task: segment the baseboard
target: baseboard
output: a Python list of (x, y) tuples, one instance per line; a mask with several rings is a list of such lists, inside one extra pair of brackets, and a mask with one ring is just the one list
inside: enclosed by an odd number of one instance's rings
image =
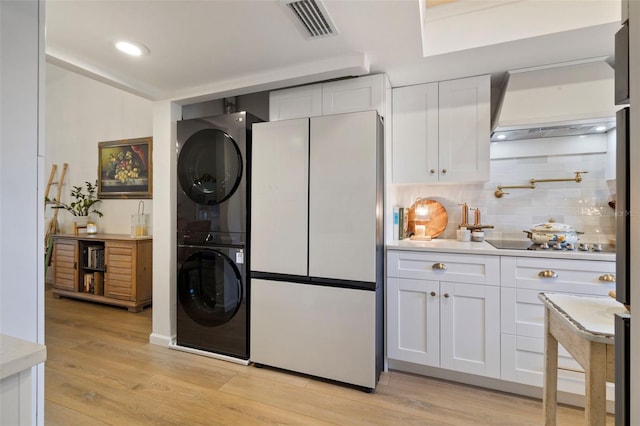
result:
[(175, 342), (172, 342), (167, 346), (171, 349), (177, 350), (198, 355), (222, 360), (246, 366), (249, 365), (250, 361), (210, 352), (205, 351), (177, 345)]
[[(499, 379), (485, 377), (433, 367), (425, 366), (397, 360), (388, 359), (388, 366), (389, 370), (394, 370), (446, 380), (503, 392), (510, 393), (541, 400), (543, 395), (543, 389), (539, 387), (512, 382)], [(558, 402), (564, 404), (582, 408), (585, 406), (585, 396), (561, 391), (558, 391), (557, 396)], [(606, 400), (606, 409), (608, 413), (614, 413), (615, 405), (613, 401)]]
[(171, 343), (173, 339), (169, 336), (163, 335), (156, 333), (151, 333), (149, 337), (149, 343), (160, 346), (168, 347)]

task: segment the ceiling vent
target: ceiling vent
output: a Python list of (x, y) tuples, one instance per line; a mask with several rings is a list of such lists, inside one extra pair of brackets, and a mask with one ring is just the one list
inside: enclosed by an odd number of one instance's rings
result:
[(281, 0), (281, 4), (285, 6), (292, 14), (292, 18), (298, 27), (303, 33), (307, 37), (311, 39), (325, 37), (339, 34), (336, 27), (321, 0)]

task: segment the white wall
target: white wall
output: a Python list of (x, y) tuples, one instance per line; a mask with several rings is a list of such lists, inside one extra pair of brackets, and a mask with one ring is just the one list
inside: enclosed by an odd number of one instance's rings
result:
[[(580, 237), (581, 241), (593, 243), (606, 243), (615, 238), (615, 212), (608, 204), (614, 197), (605, 179), (607, 152), (596, 152), (587, 154), (522, 156), (513, 153), (515, 158), (492, 159), (490, 167), (490, 182), (483, 184), (446, 185), (392, 185), (388, 187), (390, 205), (397, 204), (404, 207), (410, 207), (417, 197), (433, 198), (443, 204), (448, 214), (448, 224), (441, 238), (455, 238), (455, 232), (461, 221), (461, 208), (458, 203), (467, 203), (470, 208), (480, 207), (482, 224), (495, 225), (494, 229), (485, 230), (486, 238), (527, 239), (522, 231), (537, 223), (545, 222), (552, 218), (558, 222), (571, 224), (585, 234)], [(574, 178), (574, 171), (588, 171), (581, 182), (536, 183), (536, 189), (505, 189), (509, 194), (497, 199), (494, 195), (497, 185), (528, 185), (530, 178)], [(533, 145), (540, 144), (542, 140), (499, 142), (497, 144), (519, 144), (519, 148), (525, 148), (523, 144)], [(601, 135), (602, 141), (602, 151), (606, 151), (607, 143), (605, 135)], [(469, 222), (473, 224), (473, 212), (469, 211)], [(548, 152), (545, 148), (537, 152)], [(387, 239), (392, 238), (388, 232)]]
[[(61, 201), (69, 204), (72, 186), (84, 185), (85, 181), (93, 182), (97, 179), (98, 155), (98, 142), (152, 136), (153, 128), (153, 103), (148, 100), (96, 81), (51, 64), (46, 65), (46, 136), (45, 171), (47, 178), (53, 164), (57, 164), (60, 171), (64, 162), (69, 164), (62, 191)], [(99, 232), (119, 234), (128, 234), (130, 230), (130, 216), (137, 212), (139, 199), (110, 199), (103, 200), (95, 206), (105, 215), (97, 221)], [(58, 212), (58, 221), (62, 233), (69, 233), (73, 232), (72, 215), (64, 210)], [(145, 199), (144, 204), (145, 213), (153, 214), (153, 199)], [(56, 197), (57, 185), (50, 190), (50, 198)], [(164, 187), (154, 185), (153, 192), (164, 191)], [(154, 167), (154, 173), (162, 173), (163, 169)], [(51, 217), (52, 209), (47, 209), (47, 219)]]
[[(0, 333), (9, 335), (40, 344), (44, 344), (44, 269), (42, 201), (43, 139), (42, 132), (43, 93), (38, 89), (42, 81), (44, 57), (44, 5), (39, 1), (0, 1), (0, 252)], [(31, 415), (33, 424), (44, 424), (44, 369), (41, 365), (32, 369)], [(17, 407), (1, 407), (10, 410)]]
[[(157, 185), (166, 189), (161, 192), (157, 192), (154, 201), (157, 213), (153, 219), (153, 225), (155, 229), (153, 245), (153, 329), (150, 338), (151, 343), (165, 346), (169, 344), (175, 336), (176, 322), (176, 279), (176, 231), (177, 227), (176, 210), (177, 164), (176, 154), (177, 126), (176, 122), (180, 119), (181, 107), (169, 101), (159, 101), (154, 104), (153, 113), (154, 122), (153, 133), (155, 148), (153, 154), (153, 160), (156, 167), (154, 172)], [(158, 169), (165, 172), (158, 173)]]

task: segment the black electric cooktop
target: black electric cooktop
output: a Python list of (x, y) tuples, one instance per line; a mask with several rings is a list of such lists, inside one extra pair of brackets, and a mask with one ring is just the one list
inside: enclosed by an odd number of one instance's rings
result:
[(616, 250), (614, 245), (608, 244), (600, 244), (578, 243), (573, 246), (569, 245), (562, 245), (558, 247), (553, 244), (549, 244), (547, 248), (539, 244), (535, 244), (528, 240), (491, 240), (487, 239), (486, 242), (498, 249), (521, 250), (548, 251), (557, 251), (589, 253), (615, 253)]
[(486, 239), (485, 241), (493, 246), (498, 249), (524, 250), (528, 250), (531, 246), (535, 245), (529, 240), (492, 240)]

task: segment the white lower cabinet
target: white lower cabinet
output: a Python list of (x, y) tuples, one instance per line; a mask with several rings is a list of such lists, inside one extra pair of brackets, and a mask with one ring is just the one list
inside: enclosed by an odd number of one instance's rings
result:
[(389, 251), (387, 258), (388, 271), (387, 284), (387, 314), (388, 358), (496, 378), (500, 378), (500, 314), (499, 257), (485, 256), (411, 252), (405, 251)]
[[(537, 296), (541, 292), (570, 293), (597, 296), (606, 296), (609, 291), (615, 289), (615, 282), (611, 280), (615, 271), (615, 262), (520, 257), (502, 257), (501, 264), (502, 275), (501, 304), (501, 379), (538, 387), (543, 387), (544, 355), (544, 306)], [(580, 366), (560, 344), (559, 351), (558, 390), (575, 394), (584, 395), (584, 373)], [(555, 272), (556, 278), (543, 278), (538, 273), (548, 270)], [(607, 383), (607, 399), (613, 400), (614, 390), (613, 384)]]
[[(544, 367), (544, 307), (537, 295), (542, 292), (569, 293), (604, 297), (615, 288), (615, 261), (605, 261), (425, 252), (387, 249), (387, 355), (390, 360), (446, 369), (542, 388)], [(558, 391), (584, 396), (585, 382), (583, 369), (561, 344), (559, 350)], [(607, 383), (607, 400), (614, 400), (614, 384)], [(553, 271), (555, 278), (544, 278), (551, 275), (541, 271)]]

